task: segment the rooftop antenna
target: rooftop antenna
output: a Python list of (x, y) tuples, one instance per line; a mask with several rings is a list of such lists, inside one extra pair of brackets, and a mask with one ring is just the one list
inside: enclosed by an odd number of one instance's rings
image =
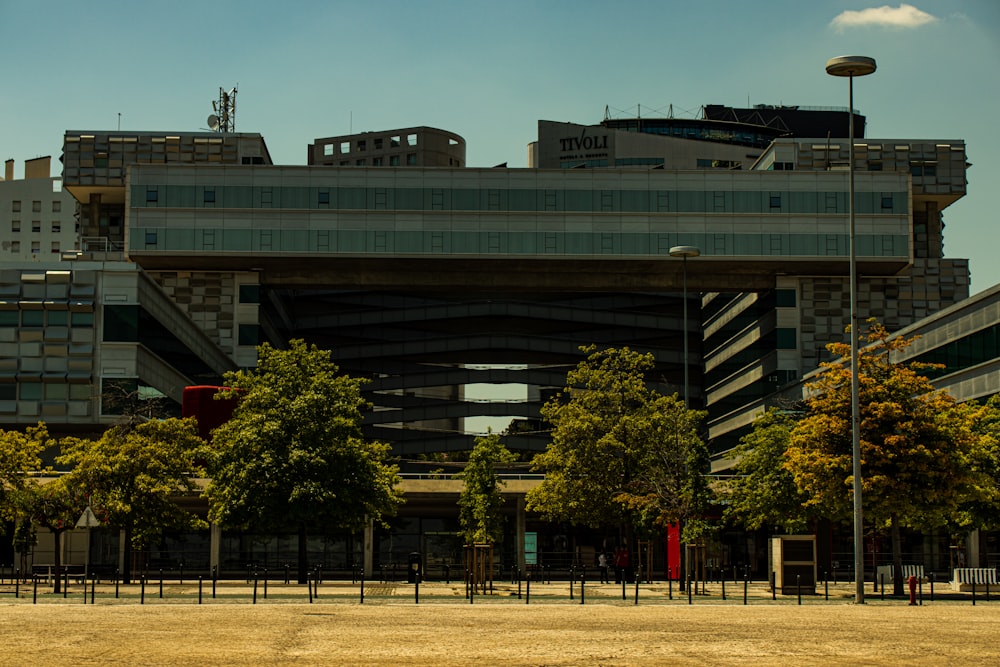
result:
[(220, 86), (218, 101), (212, 100), (213, 113), (208, 116), (207, 123), (210, 130), (214, 132), (225, 133), (235, 132), (236, 128), (236, 104), (237, 88), (234, 87), (227, 91)]

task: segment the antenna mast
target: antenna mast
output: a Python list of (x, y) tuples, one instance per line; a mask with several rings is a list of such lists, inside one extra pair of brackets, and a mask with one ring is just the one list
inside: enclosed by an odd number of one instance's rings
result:
[(213, 114), (209, 115), (207, 122), (210, 130), (221, 133), (230, 133), (236, 131), (236, 106), (237, 86), (227, 91), (220, 87), (218, 102), (212, 100)]

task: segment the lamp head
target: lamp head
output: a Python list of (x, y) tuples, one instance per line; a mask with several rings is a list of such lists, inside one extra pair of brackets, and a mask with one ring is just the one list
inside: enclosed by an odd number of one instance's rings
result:
[(700, 251), (697, 247), (691, 246), (675, 246), (670, 248), (669, 255), (673, 257), (687, 258), (691, 258), (700, 256)]
[(866, 56), (840, 56), (828, 60), (826, 64), (826, 72), (832, 76), (849, 77), (854, 77), (867, 75), (876, 71), (876, 63), (874, 59)]

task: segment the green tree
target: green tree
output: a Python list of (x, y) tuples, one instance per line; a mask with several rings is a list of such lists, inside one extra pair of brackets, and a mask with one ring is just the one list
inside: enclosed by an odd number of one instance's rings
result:
[(37, 526), (48, 529), (53, 535), (54, 548), (53, 565), (54, 582), (53, 593), (61, 593), (62, 548), (61, 541), (63, 533), (74, 528), (75, 524), (86, 505), (86, 500), (75, 485), (71, 475), (63, 475), (44, 483), (31, 483), (19, 491), (19, 502), (26, 519), (20, 525)]
[(196, 478), (204, 474), (200, 462), (205, 454), (205, 443), (198, 435), (194, 419), (173, 419), (112, 425), (98, 440), (69, 438), (63, 441), (62, 454), (57, 461), (74, 467), (71, 474), (73, 481), (87, 497), (94, 512), (103, 522), (123, 529), (126, 543), (132, 548), (132, 558), (126, 561), (122, 579), (128, 583), (135, 567), (144, 566), (144, 550), (151, 541), (169, 529), (204, 529), (207, 524), (195, 514), (183, 509), (176, 501), (180, 496), (197, 494)]
[(279, 531), (292, 528), (298, 531), (298, 579), (304, 583), (307, 577), (307, 530), (316, 526), (359, 530), (370, 520), (384, 522), (383, 516), (394, 514), (401, 499), (396, 467), (388, 463), (389, 446), (363, 440), (360, 428), (362, 412), (370, 407), (360, 394), (362, 380), (342, 375), (328, 352), (294, 339), (287, 350), (279, 350), (265, 344), (258, 348), (259, 357), (256, 369), (228, 373), (222, 397), (240, 398), (232, 419), (213, 431), (211, 477), (206, 493), (210, 504), (209, 518), (227, 527)]
[[(865, 518), (878, 530), (889, 530), (892, 544), (895, 594), (902, 595), (900, 527), (924, 529), (950, 524), (961, 506), (980, 498), (989, 481), (972, 463), (977, 459), (978, 440), (973, 436), (966, 414), (946, 392), (936, 391), (926, 376), (927, 363), (893, 363), (893, 354), (911, 344), (913, 339), (893, 338), (881, 324), (869, 320), (868, 345), (861, 350), (859, 362), (859, 386), (862, 495)], [(814, 508), (834, 520), (848, 521), (852, 515), (852, 436), (850, 406), (849, 344), (833, 343), (827, 347), (839, 360), (822, 364), (825, 369), (809, 387), (808, 413), (793, 429), (786, 464), (800, 490), (807, 495), (806, 508)]]
[(702, 519), (709, 490), (703, 473), (707, 472), (707, 451), (696, 430), (703, 414), (688, 410), (677, 396), (664, 397), (648, 387), (645, 374), (654, 367), (653, 355), (639, 353), (626, 348), (597, 351), (593, 346), (581, 349), (589, 356), (568, 373), (566, 387), (542, 408), (542, 416), (553, 426), (551, 444), (533, 459), (533, 467), (546, 473), (545, 481), (527, 494), (527, 505), (547, 519), (594, 527), (621, 525), (630, 544), (636, 528), (651, 530), (655, 525), (684, 520), (687, 540), (704, 529)]
[(495, 469), (496, 464), (512, 462), (517, 458), (501, 442), (498, 434), (490, 433), (485, 436), (477, 437), (464, 471), (457, 476), (465, 482), (458, 501), (460, 523), (465, 544), (487, 543), (492, 544), (500, 540), (503, 534), (502, 495), (503, 482), (498, 479)]
[(45, 424), (41, 422), (36, 426), (28, 428), (24, 431), (0, 430), (0, 533), (6, 522), (15, 518), (16, 512), (16, 492), (24, 488), (27, 480), (27, 473), (37, 470), (41, 467), (40, 455), (42, 451), (53, 444)]
[(966, 418), (977, 444), (970, 463), (975, 470), (981, 474), (982, 489), (972, 499), (962, 504), (954, 522), (956, 531), (967, 529), (980, 529), (995, 530), (1000, 528), (1000, 395), (994, 395), (983, 404), (973, 401), (960, 406), (966, 410)]
[(733, 453), (736, 460), (733, 470), (736, 476), (725, 484), (725, 495), (727, 500), (726, 519), (740, 523), (753, 531), (767, 525), (777, 526), (789, 533), (797, 533), (806, 530), (815, 513), (810, 514), (806, 507), (807, 496), (797, 488), (794, 477), (786, 466), (786, 454), (796, 422), (792, 416), (775, 409), (771, 409), (755, 421), (752, 431), (741, 438), (740, 443)]

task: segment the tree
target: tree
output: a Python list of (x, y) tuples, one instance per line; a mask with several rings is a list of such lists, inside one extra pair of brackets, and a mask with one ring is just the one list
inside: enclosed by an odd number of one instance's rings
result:
[[(892, 355), (910, 344), (913, 339), (893, 338), (883, 326), (870, 319), (866, 346), (860, 352), (858, 373), (861, 420), (860, 432), (862, 491), (865, 518), (877, 529), (889, 529), (893, 553), (895, 594), (902, 595), (900, 527), (926, 528), (949, 525), (962, 505), (980, 498), (989, 481), (975, 467), (977, 440), (973, 436), (964, 412), (947, 393), (936, 391), (923, 372), (932, 366), (915, 362), (900, 364), (892, 362)], [(808, 414), (794, 427), (787, 455), (787, 466), (800, 490), (807, 495), (806, 508), (815, 508), (832, 519), (847, 521), (852, 515), (852, 435), (850, 409), (851, 370), (847, 364), (850, 348), (848, 343), (833, 343), (827, 347), (839, 360), (821, 364), (825, 369), (809, 387)]]
[(362, 380), (341, 375), (329, 352), (293, 339), (288, 350), (279, 350), (265, 344), (258, 348), (259, 359), (256, 369), (226, 373), (227, 387), (219, 396), (240, 399), (231, 420), (213, 431), (210, 483), (206, 490), (210, 519), (228, 527), (280, 531), (292, 528), (298, 531), (298, 581), (307, 581), (306, 530), (317, 525), (358, 531), (370, 520), (382, 522), (384, 516), (393, 514), (401, 500), (396, 467), (388, 463), (389, 446), (383, 443), (364, 441), (360, 429), (362, 411), (369, 407), (360, 394)]
[(54, 582), (53, 593), (61, 593), (61, 559), (62, 555), (61, 538), (64, 532), (74, 528), (76, 522), (86, 505), (86, 501), (72, 479), (72, 475), (63, 475), (45, 483), (33, 483), (23, 488), (20, 493), (19, 503), (25, 516), (19, 527), (25, 526), (32, 527), (36, 525), (47, 529), (52, 533), (54, 546), (53, 566)]
[(16, 506), (15, 501), (17, 491), (25, 487), (28, 472), (37, 470), (41, 467), (40, 455), (42, 451), (53, 443), (45, 424), (40, 421), (37, 426), (27, 428), (24, 432), (0, 430), (0, 532), (5, 522), (14, 518)]
[(504, 484), (498, 478), (495, 471), (495, 464), (515, 461), (516, 457), (501, 442), (498, 434), (491, 433), (485, 436), (477, 437), (464, 471), (457, 476), (465, 482), (458, 502), (461, 531), (466, 544), (488, 543), (492, 544), (501, 539), (503, 531), (503, 516), (501, 512), (503, 504), (501, 490)]
[(656, 525), (682, 520), (691, 522), (687, 538), (698, 525), (694, 520), (703, 517), (708, 490), (704, 474), (707, 470), (707, 453), (696, 429), (702, 414), (688, 410), (676, 396), (664, 397), (647, 387), (645, 375), (654, 365), (653, 355), (637, 353), (627, 348), (598, 351), (594, 346), (581, 348), (589, 356), (567, 375), (566, 388), (542, 407), (542, 415), (553, 427), (551, 444), (533, 459), (533, 467), (546, 473), (545, 481), (527, 494), (527, 505), (547, 519), (597, 527), (620, 525), (630, 543), (635, 528), (651, 529)]
[(95, 514), (105, 523), (122, 528), (126, 543), (133, 549), (132, 559), (126, 560), (123, 576), (125, 582), (129, 581), (134, 566), (144, 565), (139, 558), (150, 541), (169, 529), (197, 529), (206, 527), (204, 520), (177, 505), (177, 497), (197, 493), (196, 478), (204, 474), (200, 462), (205, 454), (205, 442), (198, 436), (194, 419), (171, 419), (140, 422), (128, 422), (112, 426), (97, 440), (69, 438), (63, 441), (62, 454), (56, 461), (74, 466), (71, 474), (74, 482), (86, 496)]
[(985, 529), (994, 530), (1000, 527), (1000, 395), (995, 395), (982, 404), (974, 401), (961, 405), (966, 411), (966, 418), (977, 444), (971, 464), (983, 477), (983, 487), (976, 497), (962, 504), (955, 519), (956, 529)]
[(810, 513), (806, 508), (807, 497), (797, 487), (793, 476), (786, 466), (786, 454), (796, 422), (792, 416), (775, 409), (771, 409), (755, 421), (752, 431), (741, 438), (740, 443), (733, 453), (736, 460), (734, 467), (735, 477), (726, 484), (727, 518), (741, 523), (749, 529), (755, 530), (767, 525), (777, 526), (789, 533), (797, 533), (806, 529), (815, 512)]

